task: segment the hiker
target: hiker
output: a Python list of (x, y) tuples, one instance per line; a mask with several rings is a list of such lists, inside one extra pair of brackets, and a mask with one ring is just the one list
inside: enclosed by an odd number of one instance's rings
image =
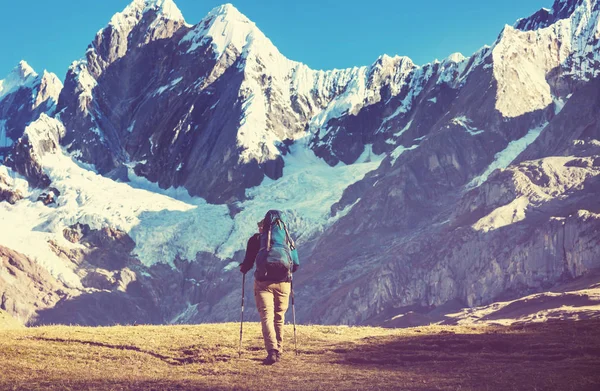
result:
[(270, 210), (266, 214), (264, 219), (258, 223), (258, 233), (252, 236), (248, 241), (244, 260), (240, 265), (240, 270), (244, 275), (256, 264), (254, 288), (254, 294), (257, 307), (261, 320), (263, 338), (268, 355), (262, 363), (269, 365), (273, 364), (281, 359), (282, 352), (284, 316), (288, 308), (292, 274), (299, 268), (299, 262), (295, 245), (287, 229), (285, 216), (282, 212), (275, 210)]

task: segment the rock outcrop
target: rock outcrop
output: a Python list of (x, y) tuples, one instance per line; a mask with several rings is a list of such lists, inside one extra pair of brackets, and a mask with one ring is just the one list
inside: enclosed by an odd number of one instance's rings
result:
[(57, 104), (59, 95), (63, 85), (55, 74), (44, 71), (40, 76), (24, 61), (21, 61), (12, 71), (9, 75), (0, 81), (0, 162), (3, 161), (12, 146), (23, 134), (25, 127), (35, 120), (43, 113), (53, 115)]
[(55, 279), (46, 269), (27, 257), (0, 245), (0, 309), (9, 313), (22, 324), (34, 323), (37, 313), (47, 308), (52, 308), (62, 299), (77, 293)]

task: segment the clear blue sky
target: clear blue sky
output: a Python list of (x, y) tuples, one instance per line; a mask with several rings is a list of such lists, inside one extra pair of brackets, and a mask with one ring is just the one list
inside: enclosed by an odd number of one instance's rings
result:
[[(530, 15), (542, 7), (551, 7), (554, 0), (343, 0), (229, 0), (232, 4), (253, 21), (288, 58), (303, 62), (314, 69), (331, 69), (371, 64), (381, 54), (410, 56), (418, 65), (437, 59), (442, 59), (457, 51), (468, 56), (485, 44), (492, 44), (505, 24), (513, 24), (516, 19)], [(63, 79), (70, 62), (81, 58), (96, 32), (107, 24), (113, 14), (122, 10), (130, 1), (126, 0), (29, 0), (25, 1), (3, 1), (1, 6), (2, 18), (0, 25), (0, 80), (23, 58), (38, 72), (47, 69)], [(227, 1), (209, 0), (175, 0), (188, 23), (194, 24), (201, 20), (211, 9)]]

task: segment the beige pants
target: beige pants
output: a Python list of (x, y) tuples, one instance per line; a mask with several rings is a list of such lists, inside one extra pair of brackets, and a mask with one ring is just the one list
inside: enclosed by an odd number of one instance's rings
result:
[(266, 281), (255, 281), (254, 288), (254, 294), (257, 307), (261, 320), (262, 330), (266, 351), (275, 349), (282, 353), (284, 316), (289, 304), (289, 298), (291, 286), (289, 282), (274, 283)]

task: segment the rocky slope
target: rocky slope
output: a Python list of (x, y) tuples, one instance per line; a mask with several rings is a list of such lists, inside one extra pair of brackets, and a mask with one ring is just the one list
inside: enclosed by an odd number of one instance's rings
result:
[(3, 161), (6, 154), (15, 141), (21, 137), (26, 126), (39, 117), (41, 113), (53, 114), (62, 88), (62, 83), (56, 75), (45, 71), (39, 76), (25, 61), (21, 61), (10, 74), (0, 81), (0, 161)]
[(0, 307), (6, 311), (23, 324), (28, 322), (44, 309), (54, 307), (59, 300), (69, 297), (70, 293), (78, 293), (69, 289), (63, 284), (56, 280), (46, 269), (22, 254), (13, 251), (0, 245)]
[(240, 275), (234, 270), (255, 223), (269, 207), (286, 210), (298, 241), (303, 265), (296, 279), (300, 321), (330, 323), (377, 323), (410, 309), (425, 312), (451, 305), (478, 306), (541, 291), (600, 267), (598, 177), (600, 169), (598, 57), (600, 6), (592, 0), (557, 0), (551, 10), (544, 10), (504, 28), (496, 42), (467, 58), (459, 54), (418, 67), (409, 58), (382, 56), (370, 66), (319, 72), (284, 57), (256, 26), (231, 5), (217, 7), (195, 26), (187, 24), (172, 0), (135, 0), (99, 31), (83, 57), (69, 67), (54, 115), (33, 113), (11, 148), (0, 182), (0, 218), (14, 223), (0, 243), (42, 264), (56, 280), (80, 293), (38, 313), (33, 323), (69, 322), (86, 324), (192, 322), (234, 320), (237, 316)]
[(461, 308), (460, 302), (450, 302), (429, 312), (418, 312), (413, 310), (399, 314), (381, 323), (383, 327), (395, 328), (412, 327), (432, 324), (473, 326), (478, 325), (501, 325), (505, 326), (561, 320), (572, 320), (595, 319), (600, 318), (600, 276), (597, 270), (582, 277), (554, 286), (548, 291), (529, 295), (518, 299), (493, 303), (482, 307)]

